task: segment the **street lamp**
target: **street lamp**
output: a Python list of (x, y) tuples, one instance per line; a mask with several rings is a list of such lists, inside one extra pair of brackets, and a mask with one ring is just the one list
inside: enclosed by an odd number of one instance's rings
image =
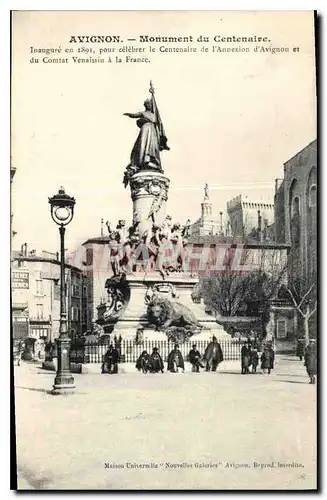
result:
[(60, 251), (60, 319), (59, 337), (57, 340), (57, 373), (54, 382), (52, 394), (62, 394), (71, 392), (75, 388), (74, 379), (70, 371), (70, 338), (67, 332), (67, 316), (65, 286), (65, 247), (64, 243), (65, 227), (72, 221), (74, 214), (75, 199), (66, 194), (62, 186), (56, 195), (49, 199), (49, 203), (51, 207), (51, 216), (55, 223), (59, 225), (60, 239), (61, 244)]

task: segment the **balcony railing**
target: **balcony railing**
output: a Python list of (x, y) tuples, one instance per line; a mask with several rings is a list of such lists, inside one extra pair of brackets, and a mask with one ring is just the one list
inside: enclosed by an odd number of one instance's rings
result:
[(18, 303), (12, 303), (12, 310), (19, 310), (23, 311), (23, 310), (27, 309), (28, 305), (28, 303), (26, 302), (18, 302), (20, 303), (16, 302)]
[(47, 316), (43, 316), (39, 315), (41, 316), (30, 316), (29, 318), (29, 322), (32, 323), (38, 323), (49, 324), (51, 323), (51, 319), (50, 316), (46, 317)]

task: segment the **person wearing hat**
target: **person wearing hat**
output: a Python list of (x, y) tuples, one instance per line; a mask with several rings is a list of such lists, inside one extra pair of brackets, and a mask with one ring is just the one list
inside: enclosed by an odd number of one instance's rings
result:
[(185, 369), (183, 357), (181, 352), (179, 348), (179, 344), (176, 343), (173, 350), (170, 353), (168, 357), (167, 364), (167, 370), (173, 373), (178, 373), (181, 369), (183, 373)]
[(211, 341), (208, 345), (205, 351), (204, 355), (204, 359), (206, 363), (206, 371), (216, 371), (218, 366), (224, 359), (222, 350), (221, 346), (216, 337), (217, 336), (213, 336)]
[(269, 375), (270, 374), (272, 369), (274, 369), (275, 354), (271, 344), (269, 341), (264, 348), (264, 350), (261, 356), (261, 368), (264, 374), (267, 369)]
[(150, 356), (145, 349), (143, 351), (137, 360), (136, 365), (136, 367), (138, 371), (142, 371), (142, 373), (147, 373), (149, 369)]
[(241, 351), (241, 373), (244, 374), (249, 374), (250, 372), (249, 370), (251, 362), (251, 342), (248, 341), (247, 343), (242, 346)]
[(251, 346), (250, 351), (250, 364), (252, 368), (252, 373), (256, 373), (257, 371), (257, 367), (259, 363), (259, 358), (258, 351), (256, 347), (257, 346)]
[(114, 347), (112, 343), (111, 343), (108, 350), (107, 351), (104, 356), (102, 365), (101, 370), (102, 374), (114, 374), (118, 373), (118, 367), (119, 355), (118, 350)]
[(304, 356), (305, 350), (305, 339), (300, 338), (300, 339), (297, 340), (296, 356), (300, 358), (299, 359), (301, 362)]
[(157, 373), (161, 371), (163, 374), (164, 370), (164, 365), (162, 359), (160, 355), (157, 347), (154, 347), (149, 359), (149, 369), (150, 373)]
[(306, 367), (307, 373), (310, 379), (310, 384), (315, 384), (316, 380), (317, 368), (317, 359), (316, 344), (315, 339), (310, 339), (308, 346), (306, 348), (304, 356), (304, 366)]
[(192, 372), (196, 372), (199, 373), (200, 369), (201, 368), (199, 367), (204, 368), (204, 366), (201, 361), (201, 357), (200, 352), (196, 349), (196, 345), (195, 342), (192, 346), (192, 348), (189, 353), (189, 360), (192, 366)]

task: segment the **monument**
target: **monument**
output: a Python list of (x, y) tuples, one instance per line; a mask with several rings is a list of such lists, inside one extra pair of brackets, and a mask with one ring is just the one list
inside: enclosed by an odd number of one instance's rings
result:
[(170, 180), (164, 173), (161, 158), (162, 151), (169, 151), (168, 142), (156, 101), (152, 82), (150, 82), (150, 98), (144, 101), (144, 111), (133, 113), (124, 113), (125, 116), (136, 119), (139, 132), (130, 156), (130, 162), (125, 170), (123, 180), (126, 189), (129, 185), (133, 207), (132, 225), (126, 230), (124, 221), (119, 221), (115, 231), (108, 224), (109, 238), (109, 257), (113, 275), (106, 281), (107, 301), (98, 306), (98, 322), (106, 332), (121, 335), (123, 339), (135, 339), (137, 335), (149, 340), (159, 339), (183, 342), (194, 336), (205, 339), (214, 335), (221, 337), (226, 335), (213, 316), (206, 314), (204, 306), (201, 301), (194, 299), (198, 277), (190, 270), (187, 246), (187, 240), (190, 224), (189, 218), (183, 226), (178, 222), (173, 223), (172, 218), (166, 210)]

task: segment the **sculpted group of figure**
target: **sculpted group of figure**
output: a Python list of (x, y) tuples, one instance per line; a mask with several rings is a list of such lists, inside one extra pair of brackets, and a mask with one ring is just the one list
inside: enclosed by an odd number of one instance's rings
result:
[(145, 231), (141, 234), (139, 227), (139, 222), (137, 221), (127, 230), (125, 220), (120, 220), (117, 225), (115, 230), (112, 229), (110, 224), (107, 220), (107, 226), (109, 234), (109, 258), (112, 270), (114, 276), (124, 273), (128, 275), (134, 272), (145, 272), (158, 271), (163, 279), (171, 272), (176, 272), (183, 271), (186, 258), (185, 248), (190, 229), (190, 221), (189, 219), (183, 227), (178, 222), (173, 224), (171, 216), (167, 215), (164, 221), (161, 225), (152, 224), (151, 229)]

